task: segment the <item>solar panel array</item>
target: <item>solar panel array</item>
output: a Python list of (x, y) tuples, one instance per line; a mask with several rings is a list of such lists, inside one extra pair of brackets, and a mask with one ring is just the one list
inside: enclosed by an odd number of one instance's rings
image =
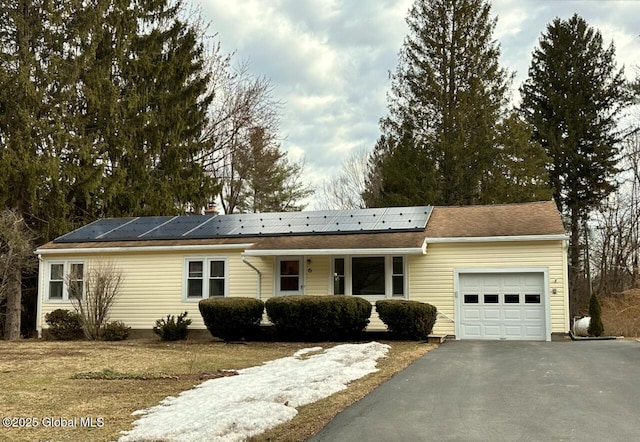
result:
[(391, 231), (415, 231), (424, 230), (431, 212), (431, 206), (419, 206), (415, 207), (402, 207), (330, 211), (315, 211), (218, 215), (164, 216), (102, 219), (53, 240), (60, 243), (106, 241), (122, 241), (164, 239), (201, 239), (227, 237), (243, 237), (293, 235), (363, 233)]

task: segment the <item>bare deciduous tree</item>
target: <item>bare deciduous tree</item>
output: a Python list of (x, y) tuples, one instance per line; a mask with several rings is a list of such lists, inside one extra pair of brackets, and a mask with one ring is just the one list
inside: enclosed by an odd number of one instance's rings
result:
[(265, 76), (253, 76), (249, 70), (247, 61), (232, 69), (227, 59), (216, 65), (216, 71), (212, 76), (213, 80), (211, 86), (215, 91), (215, 98), (210, 108), (209, 123), (205, 136), (207, 148), (202, 154), (200, 160), (208, 172), (218, 181), (220, 188), (217, 196), (220, 200), (225, 213), (233, 213), (244, 184), (239, 158), (250, 144), (252, 134), (259, 128), (265, 144), (273, 144), (277, 142), (282, 103), (273, 97), (273, 85)]
[(93, 340), (100, 339), (103, 329), (109, 318), (110, 311), (124, 281), (123, 272), (112, 263), (104, 262), (90, 267), (84, 275), (70, 273), (66, 278), (69, 289), (69, 298), (76, 311), (80, 314), (83, 330), (87, 338)]
[(341, 210), (366, 208), (362, 195), (366, 189), (366, 182), (368, 171), (369, 154), (366, 149), (360, 148), (349, 155), (342, 163), (339, 172), (335, 175), (324, 181), (321, 187), (318, 203), (319, 208), (328, 210), (335, 209)]
[(34, 235), (27, 226), (21, 214), (17, 210), (4, 209), (0, 214), (0, 302), (6, 301), (6, 313), (4, 339), (9, 340), (16, 340), (20, 338), (21, 321), (22, 281), (22, 273), (34, 270), (37, 264), (34, 253), (33, 239)]

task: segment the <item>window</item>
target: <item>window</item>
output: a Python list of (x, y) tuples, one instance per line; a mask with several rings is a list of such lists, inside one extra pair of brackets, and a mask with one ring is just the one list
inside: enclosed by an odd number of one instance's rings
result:
[(464, 303), (467, 304), (475, 304), (479, 303), (479, 295), (475, 294), (465, 294), (464, 297)]
[(484, 303), (487, 304), (495, 304), (499, 303), (499, 295), (495, 294), (485, 294), (484, 297)]
[(348, 256), (346, 257), (333, 257), (332, 262), (332, 276), (329, 282), (332, 286), (333, 294), (342, 294), (366, 297), (373, 301), (377, 299), (395, 297), (401, 298), (407, 296), (407, 274), (405, 257), (401, 256)]
[(345, 295), (345, 258), (335, 258), (334, 261), (334, 289), (333, 294), (338, 295)]
[(352, 260), (352, 294), (356, 296), (379, 295), (385, 295), (385, 257), (354, 257)]
[(392, 296), (404, 296), (404, 261), (403, 257), (392, 257)]
[(504, 296), (504, 300), (505, 304), (518, 304), (520, 301), (520, 295), (518, 294), (505, 294)]
[(186, 260), (185, 272), (186, 276), (185, 287), (185, 295), (187, 300), (197, 300), (212, 297), (223, 297), (226, 293), (226, 259), (214, 258), (190, 258)]
[(47, 284), (48, 292), (47, 296), (49, 300), (67, 301), (73, 297), (77, 297), (81, 299), (84, 295), (84, 263), (80, 262), (72, 262), (66, 261), (64, 262), (54, 262), (49, 264), (48, 271), (48, 280)]
[(525, 303), (528, 304), (540, 304), (541, 302), (541, 295), (539, 294), (525, 294)]

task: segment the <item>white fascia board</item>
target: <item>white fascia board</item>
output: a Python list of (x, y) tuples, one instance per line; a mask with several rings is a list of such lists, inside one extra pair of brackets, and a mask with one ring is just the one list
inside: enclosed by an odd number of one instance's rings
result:
[(79, 255), (103, 253), (124, 253), (147, 252), (186, 251), (215, 250), (247, 249), (253, 245), (252, 243), (241, 243), (237, 244), (199, 245), (151, 246), (106, 247), (78, 248), (42, 249), (38, 249), (34, 252), (38, 255), (74, 254)]
[(474, 237), (454, 237), (432, 238), (425, 238), (425, 244), (450, 243), (464, 243), (487, 242), (505, 242), (528, 241), (541, 241), (564, 240), (568, 240), (569, 236), (565, 234), (552, 234), (548, 235), (531, 235), (509, 236)]
[(421, 247), (417, 248), (373, 248), (343, 249), (281, 249), (259, 250), (251, 250), (251, 249), (244, 251), (246, 256), (302, 256), (343, 255), (413, 255), (424, 254), (425, 250)]

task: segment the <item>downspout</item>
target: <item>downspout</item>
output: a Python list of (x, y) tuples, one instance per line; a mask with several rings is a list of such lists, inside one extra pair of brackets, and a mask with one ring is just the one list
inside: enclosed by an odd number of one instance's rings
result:
[(257, 299), (261, 299), (261, 274), (260, 270), (256, 268), (253, 264), (247, 261), (246, 256), (243, 254), (241, 254), (243, 263), (252, 268), (257, 274), (257, 291), (256, 295)]
[(38, 253), (37, 255), (38, 263), (37, 293), (36, 320), (36, 329), (39, 340), (42, 338), (42, 307), (44, 292), (42, 283), (41, 278), (43, 278), (43, 260), (42, 255)]

